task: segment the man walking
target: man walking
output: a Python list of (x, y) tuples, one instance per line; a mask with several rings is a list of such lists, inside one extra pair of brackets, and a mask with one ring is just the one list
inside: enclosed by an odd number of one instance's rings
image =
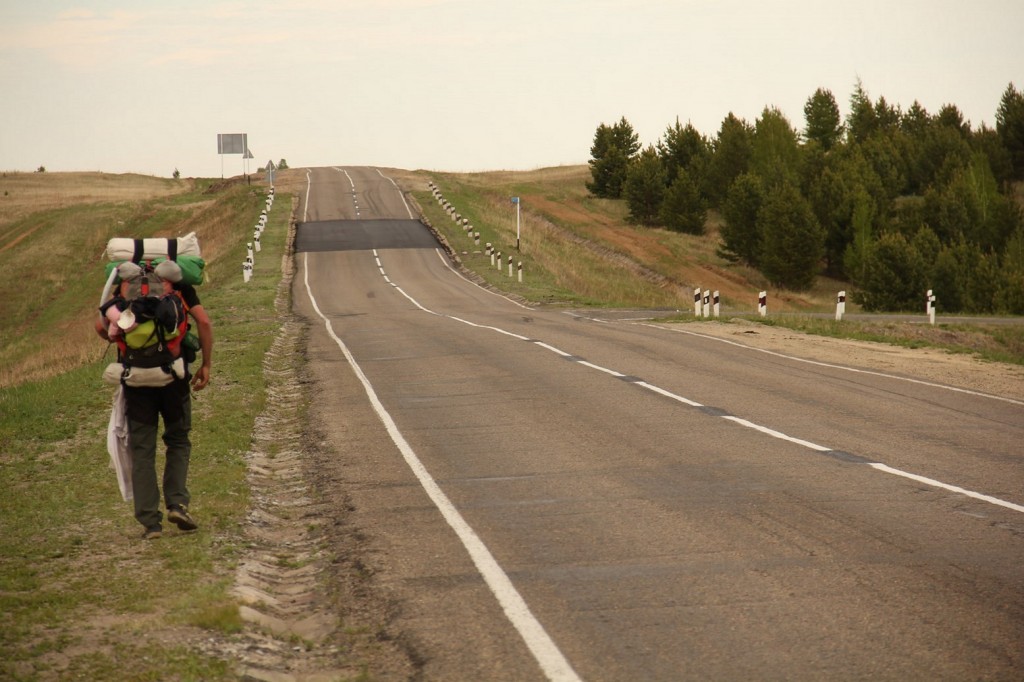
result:
[[(164, 500), (167, 511), (167, 520), (183, 531), (195, 531), (199, 526), (187, 509), (191, 501), (187, 480), (191, 451), (191, 389), (198, 391), (206, 387), (210, 380), (213, 342), (212, 324), (193, 286), (179, 281), (172, 286), (181, 296), (196, 327), (201, 353), (201, 363), (192, 376), (187, 362), (196, 360), (194, 352), (184, 351), (186, 363), (184, 375), (161, 387), (124, 385), (125, 412), (132, 463), (131, 475), (135, 517), (144, 526), (143, 539), (161, 538), (163, 514), (160, 509), (160, 488), (157, 481), (156, 462), (157, 435), (160, 417), (164, 423), (163, 441), (166, 447), (166, 461), (162, 479)], [(112, 341), (106, 319), (100, 318), (96, 324), (97, 333), (106, 340)], [(175, 347), (175, 358), (182, 354), (183, 344)]]

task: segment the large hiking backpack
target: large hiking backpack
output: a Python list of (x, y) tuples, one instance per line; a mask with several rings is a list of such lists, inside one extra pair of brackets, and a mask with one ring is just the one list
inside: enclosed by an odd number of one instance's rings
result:
[[(173, 288), (173, 283), (181, 279), (173, 274), (173, 267), (154, 266), (150, 263), (123, 262), (117, 268), (119, 284), (116, 294), (101, 306), (101, 312), (110, 323), (108, 334), (118, 347), (120, 361), (125, 365), (148, 368), (168, 365), (180, 355), (180, 345), (187, 330), (187, 307), (180, 293)], [(169, 266), (175, 266), (174, 261), (163, 261)]]
[[(171, 365), (181, 356), (182, 343), (188, 331), (188, 305), (173, 285), (180, 282), (201, 284), (204, 263), (198, 252), (198, 244), (190, 234), (189, 255), (177, 254), (178, 240), (170, 239), (133, 240), (134, 247), (131, 259), (108, 264), (107, 287), (104, 291), (100, 311), (109, 324), (108, 335), (118, 348), (118, 360), (124, 367), (126, 377), (130, 368), (162, 368), (169, 373)], [(112, 254), (111, 245), (131, 240), (117, 239), (108, 243), (108, 254)], [(108, 298), (111, 289), (115, 293)]]

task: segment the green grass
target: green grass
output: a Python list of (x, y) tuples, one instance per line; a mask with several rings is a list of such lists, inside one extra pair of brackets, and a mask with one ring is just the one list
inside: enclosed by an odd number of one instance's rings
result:
[[(99, 359), (103, 344), (93, 334), (93, 361), (52, 377), (0, 389), (0, 529), (0, 679), (71, 678), (145, 680), (234, 679), (227, 665), (180, 642), (180, 630), (234, 632), (241, 627), (237, 604), (229, 592), (244, 542), (240, 532), (249, 503), (244, 455), (249, 446), (254, 421), (264, 404), (263, 358), (278, 327), (274, 305), (287, 226), (289, 197), (279, 196), (263, 239), (253, 282), (242, 283), (241, 262), (264, 198), (243, 187), (229, 187), (213, 197), (224, 213), (231, 216), (230, 230), (208, 264), (209, 281), (199, 290), (203, 304), (213, 320), (216, 338), (211, 386), (194, 396), (193, 452), (189, 483), (193, 498), (192, 510), (202, 527), (196, 534), (180, 534), (171, 525), (160, 540), (143, 542), (129, 502), (122, 502), (106, 450), (105, 437), (113, 390), (98, 378), (112, 355)], [(132, 207), (96, 206), (86, 209), (98, 223), (117, 215), (138, 216), (132, 224), (141, 234), (171, 228), (195, 215), (188, 208), (168, 210), (162, 201)], [(74, 265), (65, 290), (83, 288), (82, 300), (98, 298), (103, 269)], [(49, 215), (39, 219), (58, 231), (62, 218)], [(72, 243), (91, 254), (88, 237)], [(106, 234), (96, 230), (92, 240), (105, 242)]]
[[(520, 250), (516, 250), (516, 214), (509, 198), (516, 188), (504, 185), (480, 189), (442, 176), (436, 180), (443, 194), (481, 235), (479, 246), (455, 223), (426, 189), (413, 192), (425, 215), (434, 227), (443, 234), (465, 265), (493, 286), (531, 302), (580, 306), (603, 306), (618, 307), (635, 305), (660, 306), (670, 305), (674, 299), (666, 291), (586, 248), (572, 238), (571, 232), (560, 228), (553, 221), (520, 215)], [(485, 252), (487, 242), (502, 254), (502, 268), (498, 269)], [(508, 277), (508, 255), (513, 256), (513, 277)], [(518, 262), (523, 263), (523, 283), (518, 282)]]

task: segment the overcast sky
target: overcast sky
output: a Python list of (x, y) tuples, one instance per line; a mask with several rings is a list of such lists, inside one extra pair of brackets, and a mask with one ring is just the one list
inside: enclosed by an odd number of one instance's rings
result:
[(0, 170), (90, 170), (212, 177), (242, 173), (242, 157), (217, 155), (217, 133), (246, 133), (254, 158), (250, 170), (285, 157), (291, 166), (366, 165), (457, 171), (523, 169), (587, 162), (596, 126), (627, 117), (645, 145), (656, 142), (677, 118), (712, 137), (729, 111), (753, 123), (765, 106), (776, 106), (802, 131), (804, 104), (819, 86), (832, 91), (844, 116), (857, 78), (874, 101), (880, 96), (906, 110), (916, 99), (931, 113), (952, 102), (975, 127), (984, 122), (993, 128), (1000, 97), (1010, 82), (1024, 90), (1024, 3), (1019, 0), (775, 0), (522, 0), (500, 3), (487, 0), (180, 0), (171, 3), (130, 0), (0, 0)]

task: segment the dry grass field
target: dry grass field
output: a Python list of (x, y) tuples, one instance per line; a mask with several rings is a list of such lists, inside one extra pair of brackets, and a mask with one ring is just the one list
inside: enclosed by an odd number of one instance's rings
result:
[[(8, 173), (0, 177), (0, 287), (4, 300), (4, 314), (0, 316), (0, 387), (45, 378), (98, 359), (101, 350), (91, 326), (101, 294), (105, 244), (113, 236), (180, 236), (195, 230), (203, 246), (204, 257), (213, 263), (230, 245), (228, 225), (236, 218), (236, 209), (228, 202), (214, 200), (211, 181), (174, 180), (135, 175), (114, 175), (95, 173)], [(217, 277), (217, 266), (209, 270), (208, 277)]]
[(174, 180), (134, 174), (109, 174), (80, 172), (58, 173), (39, 173), (5, 172), (0, 175), (0, 251), (8, 248), (29, 235), (24, 233), (13, 234), (8, 228), (15, 221), (32, 213), (76, 206), (108, 202), (138, 201), (182, 192), (192, 185), (191, 180)]

